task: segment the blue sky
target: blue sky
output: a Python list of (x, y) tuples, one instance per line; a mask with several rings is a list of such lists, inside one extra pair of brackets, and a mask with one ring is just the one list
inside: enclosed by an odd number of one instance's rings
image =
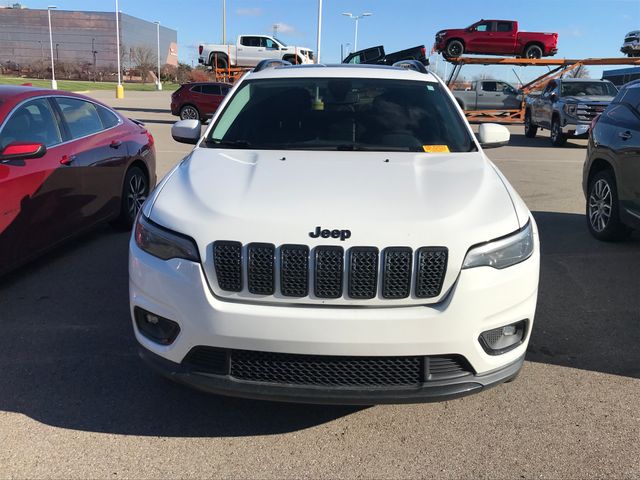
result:
[[(527, 2), (519, 0), (323, 0), (322, 60), (327, 63), (340, 61), (340, 45), (353, 44), (354, 22), (340, 14), (344, 12), (360, 13), (371, 12), (372, 16), (360, 21), (358, 44), (359, 48), (381, 44), (390, 52), (420, 44), (431, 47), (435, 32), (440, 29), (464, 27), (482, 18), (518, 19), (522, 29), (533, 31), (554, 31), (559, 33), (559, 57), (576, 58), (621, 56), (619, 49), (626, 32), (640, 28), (640, 0), (535, 0)], [(227, 40), (233, 39), (240, 33), (270, 33), (274, 23), (281, 24), (278, 37), (290, 44), (316, 48), (317, 0), (227, 0)], [(179, 54), (181, 61), (197, 63), (197, 45), (202, 42), (220, 42), (222, 35), (222, 0), (120, 0), (120, 9), (125, 13), (151, 21), (158, 20), (164, 25), (178, 30)], [(53, 1), (60, 9), (109, 11), (114, 8), (115, 0), (22, 0), (29, 8), (44, 8)], [(483, 72), (515, 82), (515, 76), (509, 67), (464, 67), (462, 74), (470, 78)], [(517, 69), (519, 76), (530, 78), (541, 72), (538, 66)], [(589, 67), (592, 76), (599, 78), (602, 68)], [(444, 73), (444, 62), (439, 62), (440, 72)]]

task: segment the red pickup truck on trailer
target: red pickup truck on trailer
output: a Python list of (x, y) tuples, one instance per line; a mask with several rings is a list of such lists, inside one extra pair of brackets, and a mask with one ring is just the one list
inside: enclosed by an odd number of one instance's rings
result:
[(458, 57), (466, 53), (473, 54), (483, 54), (517, 56), (528, 58), (540, 58), (544, 56), (551, 56), (557, 53), (557, 33), (527, 32), (518, 31), (518, 22), (507, 20), (482, 20), (464, 29), (451, 29), (439, 31), (436, 35), (434, 49), (447, 57)]

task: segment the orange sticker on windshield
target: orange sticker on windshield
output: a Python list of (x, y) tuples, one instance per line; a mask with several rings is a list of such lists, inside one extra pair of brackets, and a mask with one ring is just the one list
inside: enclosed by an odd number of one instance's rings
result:
[(428, 153), (449, 153), (450, 151), (447, 145), (423, 145), (423, 150)]

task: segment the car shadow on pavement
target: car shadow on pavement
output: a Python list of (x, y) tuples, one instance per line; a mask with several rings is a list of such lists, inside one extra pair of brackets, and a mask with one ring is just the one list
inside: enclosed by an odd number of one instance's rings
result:
[(560, 150), (565, 149), (586, 149), (586, 142), (578, 143), (581, 140), (572, 139), (568, 139), (565, 145), (561, 147), (556, 147), (552, 145), (549, 136), (538, 136), (534, 138), (528, 138), (523, 134), (511, 133), (509, 143), (509, 147), (526, 147), (547, 148), (551, 148)]
[(130, 321), (128, 307), (127, 251), (129, 235), (106, 227), (72, 242), (0, 280), (0, 325), (4, 331), (0, 338), (0, 411), (18, 412), (43, 423), (63, 428), (119, 434), (186, 437), (267, 435), (300, 430), (328, 422), (359, 411), (362, 407), (296, 405), (238, 399), (205, 394), (170, 382), (156, 375), (139, 359)]
[(540, 233), (542, 254), (540, 284), (536, 318), (526, 358), (527, 360), (619, 375), (640, 378), (640, 268), (640, 235), (636, 233), (626, 241), (611, 243), (599, 242), (588, 233), (585, 215), (549, 212), (534, 212)]
[[(127, 253), (129, 235), (106, 227), (68, 244), (35, 262), (0, 280), (0, 327), (0, 411), (17, 412), (49, 425), (76, 430), (133, 435), (190, 437), (267, 435), (296, 431), (322, 424), (361, 411), (362, 407), (294, 405), (229, 398), (205, 394), (171, 383), (152, 373), (138, 358), (128, 312)], [(542, 238), (542, 264), (538, 312), (526, 360), (640, 378), (640, 279), (640, 240), (637, 236), (623, 243), (605, 244), (590, 238), (582, 215), (535, 211)]]

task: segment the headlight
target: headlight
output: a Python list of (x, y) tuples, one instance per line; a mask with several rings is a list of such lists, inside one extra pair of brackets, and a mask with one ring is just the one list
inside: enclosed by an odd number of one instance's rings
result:
[(159, 226), (143, 215), (139, 214), (135, 229), (135, 241), (138, 247), (150, 254), (161, 259), (166, 260), (174, 258), (182, 258), (196, 262), (200, 261), (199, 254), (195, 243), (191, 238), (169, 230)]
[(512, 235), (471, 248), (468, 252), (463, 263), (463, 268), (472, 268), (482, 266), (489, 266), (498, 269), (502, 269), (524, 261), (532, 255), (534, 247), (533, 231), (532, 226), (530, 221), (524, 228)]
[(577, 106), (576, 104), (566, 104), (565, 103), (564, 108), (565, 113), (571, 116), (576, 116)]

